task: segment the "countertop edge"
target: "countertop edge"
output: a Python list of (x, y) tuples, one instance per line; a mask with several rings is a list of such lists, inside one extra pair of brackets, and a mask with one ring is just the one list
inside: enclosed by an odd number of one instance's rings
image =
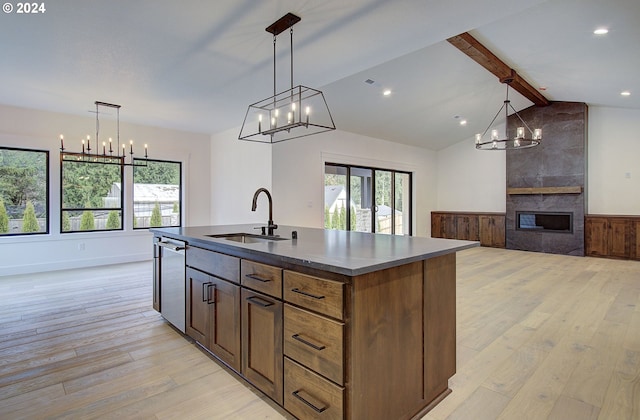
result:
[(354, 268), (342, 267), (337, 265), (283, 255), (276, 254), (260, 249), (256, 249), (229, 241), (217, 240), (206, 237), (200, 237), (182, 234), (171, 230), (176, 228), (153, 228), (149, 230), (156, 236), (164, 236), (184, 241), (193, 246), (242, 258), (257, 259), (267, 263), (300, 266), (322, 271), (353, 277), (432, 258), (480, 246), (479, 242), (442, 239), (438, 238), (421, 238), (425, 239), (437, 239), (438, 241), (457, 242), (456, 246), (450, 246), (434, 251), (394, 259)]

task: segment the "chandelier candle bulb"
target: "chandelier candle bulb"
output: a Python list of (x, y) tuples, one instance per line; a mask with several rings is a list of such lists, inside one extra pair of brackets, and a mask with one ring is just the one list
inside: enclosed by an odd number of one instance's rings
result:
[(103, 141), (103, 155), (106, 155), (106, 142)]
[(262, 114), (259, 114), (258, 117), (258, 132), (261, 133), (262, 133), (261, 122), (262, 124)]
[(482, 135), (478, 133), (475, 136), (475, 141), (476, 145), (480, 144), (482, 139)]
[(110, 151), (110, 155), (113, 151), (112, 148), (112, 138), (109, 138)]
[[(524, 127), (517, 127), (516, 134), (516, 139), (523, 139), (525, 134), (524, 129)], [(518, 143), (519, 145), (519, 142)]]
[(292, 123), (292, 113), (290, 112), (288, 112), (287, 117), (287, 123), (290, 124)]
[(60, 137), (61, 149), (62, 150), (64, 150), (64, 145), (63, 141), (64, 137), (61, 133)]
[(146, 143), (144, 146), (145, 153), (144, 157), (145, 155), (145, 160), (148, 156), (148, 147)]
[(85, 153), (85, 141), (86, 140), (82, 139), (82, 153)]
[(130, 140), (130, 154), (133, 154), (133, 140)]
[(533, 139), (536, 140), (540, 140), (542, 137), (542, 129), (538, 128), (535, 128), (533, 134)]
[[(491, 132), (491, 140), (498, 140), (499, 138), (499, 133), (497, 129), (493, 129)], [(494, 147), (494, 149), (496, 145), (494, 141)]]

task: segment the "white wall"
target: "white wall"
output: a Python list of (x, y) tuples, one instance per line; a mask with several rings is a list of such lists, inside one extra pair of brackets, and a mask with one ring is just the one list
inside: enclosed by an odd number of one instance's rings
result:
[[(95, 116), (78, 116), (0, 105), (0, 145), (4, 146), (50, 150), (50, 209), (49, 213), (50, 233), (46, 235), (0, 237), (0, 276), (5, 275), (143, 260), (151, 258), (151, 235), (145, 230), (133, 230), (131, 218), (132, 188), (131, 167), (125, 169), (125, 230), (116, 232), (96, 232), (60, 234), (60, 197), (59, 134), (65, 134), (65, 147), (70, 151), (81, 151), (80, 139), (88, 134), (95, 138)], [(185, 225), (208, 224), (211, 185), (209, 175), (210, 135), (200, 134), (124, 123), (121, 115), (121, 139), (134, 139), (134, 148), (141, 152), (144, 143), (149, 144), (149, 158), (183, 162), (183, 216)]]
[[(495, 212), (504, 212), (506, 208), (506, 156), (504, 151), (482, 151), (475, 149), (475, 139), (468, 139), (437, 152), (437, 210), (444, 211)], [(496, 127), (503, 131), (504, 127)]]
[[(271, 171), (272, 159), (272, 148), (270, 144), (242, 141), (238, 140), (240, 127), (211, 136), (211, 199), (210, 203), (211, 213), (211, 225), (225, 224), (250, 223), (266, 224), (268, 217), (268, 200), (264, 194), (260, 195), (256, 212), (251, 211), (252, 198), (257, 189), (263, 187), (268, 189), (271, 193), (272, 179)], [(276, 219), (276, 223), (281, 222)]]
[(274, 219), (276, 223), (310, 227), (324, 227), (324, 162), (342, 163), (407, 171), (414, 173), (413, 228), (415, 236), (430, 236), (430, 211), (435, 210), (436, 196), (436, 165), (434, 152), (424, 149), (402, 145), (378, 139), (337, 130), (304, 138), (300, 138), (273, 145), (273, 175)]
[(588, 188), (587, 205), (589, 214), (636, 215), (640, 215), (640, 110), (635, 110), (599, 107), (589, 107), (588, 153)]

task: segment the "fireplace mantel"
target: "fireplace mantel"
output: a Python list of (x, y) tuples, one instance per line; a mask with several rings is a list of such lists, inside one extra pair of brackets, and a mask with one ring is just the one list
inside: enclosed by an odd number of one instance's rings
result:
[(583, 186), (566, 186), (564, 187), (527, 187), (511, 188), (507, 188), (507, 194), (512, 195), (520, 195), (543, 194), (580, 194), (583, 190)]

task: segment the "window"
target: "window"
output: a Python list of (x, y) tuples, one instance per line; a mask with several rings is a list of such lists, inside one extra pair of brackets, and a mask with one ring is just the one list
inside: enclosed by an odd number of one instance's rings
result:
[(411, 223), (411, 173), (384, 169), (361, 167), (339, 164), (325, 163), (325, 228), (400, 235), (411, 235), (412, 230)]
[(181, 170), (181, 162), (176, 162), (153, 160), (147, 160), (147, 166), (135, 166), (133, 172), (133, 212), (134, 228), (163, 227), (176, 227), (181, 225), (182, 193)]
[(61, 232), (66, 233), (71, 232), (119, 230), (123, 230), (123, 167), (119, 163), (111, 164), (102, 164), (80, 159), (76, 155), (64, 152), (61, 156)]
[(13, 235), (45, 234), (49, 232), (49, 189), (49, 155), (48, 151), (22, 149), (5, 147), (0, 147), (0, 236)]

